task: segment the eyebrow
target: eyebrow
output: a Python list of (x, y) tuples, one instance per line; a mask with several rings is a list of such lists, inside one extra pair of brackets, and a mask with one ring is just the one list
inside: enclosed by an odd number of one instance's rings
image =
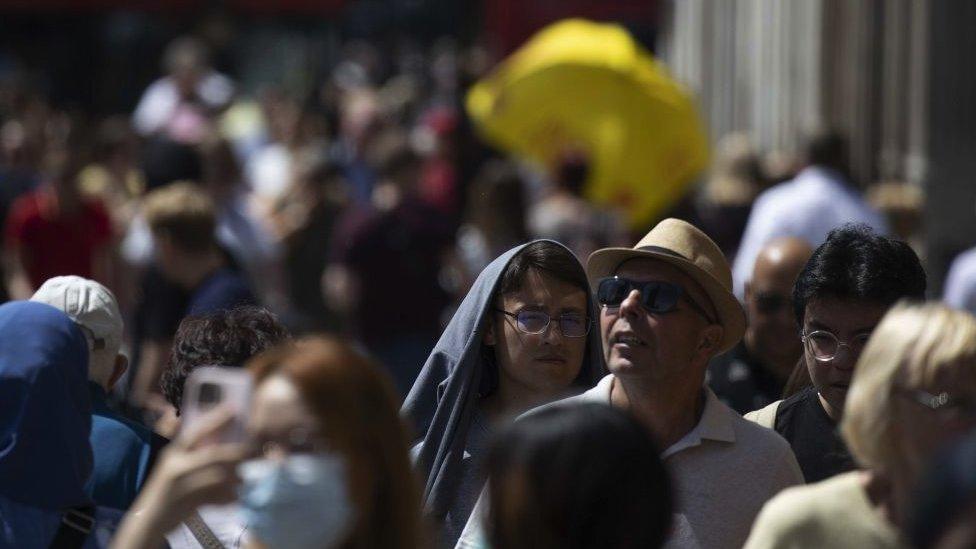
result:
[[(834, 334), (835, 330), (833, 328), (814, 319), (811, 319), (808, 323), (810, 327), (819, 330), (829, 331)], [(858, 328), (851, 332), (855, 335), (860, 335), (866, 333), (871, 333), (877, 327), (877, 323), (872, 325)]]

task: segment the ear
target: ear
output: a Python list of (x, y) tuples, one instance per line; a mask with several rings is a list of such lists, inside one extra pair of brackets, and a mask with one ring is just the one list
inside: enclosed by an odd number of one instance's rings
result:
[(107, 392), (111, 392), (117, 383), (128, 369), (128, 358), (120, 353), (116, 355), (112, 373), (107, 382)]
[(699, 340), (697, 351), (704, 356), (706, 361), (716, 354), (718, 350), (724, 335), (724, 329), (721, 325), (715, 324), (711, 324), (702, 330)]

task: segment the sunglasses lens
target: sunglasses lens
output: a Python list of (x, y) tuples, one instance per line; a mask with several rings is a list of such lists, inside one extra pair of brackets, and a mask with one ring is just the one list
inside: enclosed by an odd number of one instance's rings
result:
[(598, 301), (601, 305), (614, 306), (619, 306), (621, 302), (625, 299), (630, 289), (630, 284), (625, 280), (611, 277), (602, 279), (598, 285), (597, 296)]
[(680, 289), (674, 285), (662, 282), (650, 282), (644, 288), (642, 294), (643, 305), (648, 310), (655, 313), (662, 313), (671, 311), (675, 308), (680, 294)]

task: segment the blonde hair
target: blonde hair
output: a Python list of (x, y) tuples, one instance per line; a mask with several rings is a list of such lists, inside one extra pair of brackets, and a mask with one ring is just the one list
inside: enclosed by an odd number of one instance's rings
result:
[(976, 380), (976, 318), (967, 313), (951, 309), (937, 303), (917, 304), (902, 302), (891, 309), (876, 328), (858, 361), (846, 401), (841, 427), (841, 432), (853, 456), (863, 467), (888, 474), (902, 461), (895, 435), (892, 398), (899, 388), (923, 388), (947, 376), (970, 375)]
[(191, 252), (205, 252), (215, 245), (215, 207), (209, 195), (194, 182), (174, 182), (151, 192), (146, 196), (143, 208), (144, 214), (151, 231), (155, 235), (168, 237), (179, 249)]

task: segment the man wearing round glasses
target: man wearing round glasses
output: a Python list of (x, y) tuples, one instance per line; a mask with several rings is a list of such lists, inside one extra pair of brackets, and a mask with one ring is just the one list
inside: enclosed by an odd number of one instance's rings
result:
[(832, 231), (825, 242), (817, 248), (799, 275), (793, 289), (794, 316), (800, 329), (799, 338), (803, 345), (805, 363), (812, 385), (783, 400), (746, 415), (746, 418), (776, 430), (790, 443), (808, 484), (854, 469), (855, 464), (837, 430), (856, 363), (873, 330), (890, 307), (901, 298), (924, 299), (926, 276), (917, 256), (907, 244), (881, 236), (865, 225), (846, 225)]
[(790, 448), (780, 437), (745, 420), (721, 402), (704, 384), (705, 368), (712, 357), (733, 348), (742, 337), (745, 326), (744, 310), (733, 295), (730, 268), (718, 247), (703, 232), (683, 221), (668, 218), (657, 225), (633, 248), (611, 248), (595, 251), (588, 260), (587, 273), (596, 290), (600, 308), (599, 329), (610, 374), (581, 396), (561, 401), (558, 405), (582, 401), (602, 402), (633, 413), (655, 436), (664, 451), (661, 455), (673, 479), (678, 514), (670, 541), (681, 546), (742, 547), (751, 524), (764, 502), (783, 488), (803, 481)]

